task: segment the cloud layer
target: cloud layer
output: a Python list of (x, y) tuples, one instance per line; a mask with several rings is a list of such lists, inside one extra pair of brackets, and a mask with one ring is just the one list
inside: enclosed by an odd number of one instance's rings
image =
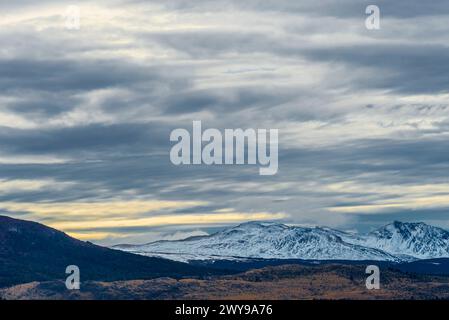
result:
[[(362, 1), (270, 1), (150, 1), (124, 0), (69, 3), (79, 5), (81, 12), (81, 30), (67, 30), (64, 25), (65, 3), (48, 1), (15, 1), (0, 5), (5, 15), (0, 23), (0, 209), (2, 213), (44, 222), (84, 238), (106, 243), (166, 238), (178, 231), (185, 234), (210, 232), (224, 225), (252, 219), (279, 220), (294, 224), (319, 224), (361, 230), (397, 219), (412, 221), (419, 220), (449, 228), (449, 148), (449, 66), (449, 4), (445, 1), (378, 1), (382, 17), (380, 30), (370, 31), (365, 28), (365, 7), (370, 3)], [(173, 166), (169, 161), (170, 131), (176, 128), (191, 128), (192, 120), (201, 120), (205, 128), (280, 128), (279, 173), (271, 177), (259, 177), (256, 167)], [(146, 206), (166, 203), (172, 206)]]

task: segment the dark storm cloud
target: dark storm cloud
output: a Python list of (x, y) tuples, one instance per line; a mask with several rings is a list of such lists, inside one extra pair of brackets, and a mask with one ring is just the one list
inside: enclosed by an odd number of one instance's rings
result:
[(343, 63), (350, 68), (359, 68), (366, 69), (364, 76), (358, 78), (357, 86), (362, 89), (384, 89), (406, 93), (426, 94), (431, 93), (441, 93), (449, 91), (449, 48), (442, 45), (428, 45), (415, 44), (411, 45), (401, 44), (383, 44), (373, 43), (371, 44), (346, 46), (346, 47), (337, 46), (327, 49), (317, 49), (306, 50), (304, 54), (310, 59), (335, 63)]
[[(103, 99), (96, 104), (107, 112), (119, 112), (123, 110), (127, 111), (147, 105), (155, 105), (154, 111), (169, 114), (177, 114), (197, 112), (203, 110), (207, 110), (211, 112), (225, 112), (240, 111), (245, 109), (274, 107), (279, 104), (287, 102), (295, 97), (293, 89), (278, 88), (274, 87), (261, 90), (261, 87), (219, 88), (204, 90), (198, 90), (192, 89), (189, 79), (182, 77), (182, 70), (177, 66), (181, 76), (173, 75), (175, 67), (171, 66), (145, 66), (117, 61), (89, 61), (79, 62), (71, 60), (54, 61), (46, 60), (25, 60), (13, 59), (0, 61), (0, 81), (5, 91), (13, 95), (18, 93), (19, 100), (8, 103), (6, 107), (13, 112), (29, 116), (50, 117), (72, 110), (83, 103), (81, 96), (73, 96), (78, 92), (82, 93), (102, 89), (114, 89), (125, 88), (133, 91), (133, 97), (121, 99), (121, 96)], [(173, 92), (169, 95), (161, 95), (160, 91), (168, 90)]]
[[(0, 178), (19, 178), (44, 179), (53, 178), (59, 181), (76, 181), (82, 186), (92, 185), (106, 189), (110, 196), (132, 189), (138, 194), (144, 195), (150, 193), (166, 199), (215, 199), (220, 207), (232, 203), (232, 199), (238, 198), (241, 191), (220, 187), (227, 184), (238, 186), (240, 183), (251, 182), (266, 185), (273, 183), (311, 181), (319, 181), (323, 183), (333, 183), (348, 179), (357, 179), (363, 183), (384, 183), (394, 185), (421, 183), (444, 183), (446, 179), (443, 173), (449, 170), (449, 159), (446, 151), (449, 146), (446, 141), (418, 142), (382, 141), (360, 141), (341, 145), (337, 148), (326, 148), (319, 150), (307, 149), (281, 150), (280, 158), (282, 165), (279, 174), (273, 178), (257, 176), (257, 167), (243, 169), (232, 167), (174, 166), (170, 163), (167, 149), (165, 154), (144, 156), (134, 154), (121, 144), (127, 144), (124, 140), (114, 142), (112, 138), (109, 142), (99, 141), (100, 149), (91, 156), (104, 157), (107, 146), (123, 151), (120, 155), (106, 157), (103, 161), (81, 161), (64, 164), (38, 165), (0, 165), (3, 169)], [(295, 190), (273, 190), (269, 195), (273, 197), (278, 196), (299, 196)], [(260, 194), (260, 190), (247, 189), (244, 196), (250, 198)], [(318, 190), (302, 191), (302, 195), (327, 194)], [(47, 199), (55, 194), (35, 193), (36, 199), (40, 196)], [(93, 150), (98, 146), (94, 145), (84, 145), (83, 150)], [(152, 141), (141, 141), (144, 150), (146, 144), (154, 148)], [(204, 179), (208, 182), (208, 189), (200, 188)], [(213, 209), (210, 207), (191, 209), (201, 211)], [(135, 133), (131, 133), (129, 143), (135, 140)], [(125, 137), (124, 132), (115, 128), (121, 137)], [(173, 186), (177, 187), (175, 192), (170, 190)], [(81, 192), (81, 197), (85, 196), (87, 192)], [(134, 152), (141, 149), (136, 146)], [(363, 178), (369, 172), (371, 176)], [(64, 197), (63, 191), (58, 197)], [(75, 152), (79, 147), (73, 146)], [(79, 195), (76, 191), (74, 197)]]
[(325, 173), (325, 176), (341, 179), (345, 177), (350, 180), (368, 173), (372, 175), (365, 178), (367, 182), (393, 184), (412, 184), (418, 181), (423, 184), (437, 182), (444, 183), (448, 177), (444, 173), (449, 171), (449, 141), (442, 139), (424, 139), (416, 141), (405, 141), (389, 139), (358, 140), (347, 143), (342, 143), (337, 146), (318, 149), (294, 149), (285, 151), (282, 158), (283, 164), (287, 164), (287, 171), (292, 170), (287, 174), (299, 179), (304, 172), (293, 167), (294, 162), (300, 167), (308, 168), (304, 171)]
[[(417, 42), (412, 44), (391, 43), (379, 43), (374, 37), (371, 42), (343, 46), (337, 43), (331, 46), (313, 46), (309, 44), (303, 44), (290, 35), (291, 39), (277, 38), (272, 35), (260, 33), (245, 33), (196, 31), (179, 33), (175, 32), (153, 33), (149, 36), (152, 40), (175, 49), (195, 59), (225, 57), (236, 52), (240, 54), (250, 54), (263, 53), (290, 58), (303, 58), (316, 62), (347, 66), (351, 70), (359, 70), (355, 81), (351, 84), (355, 90), (372, 90), (383, 89), (405, 93), (426, 94), (448, 92), (449, 82), (447, 75), (449, 71), (449, 49), (444, 45), (437, 45), (421, 44)], [(192, 100), (201, 108), (213, 105), (213, 97), (202, 96)]]
[(72, 110), (81, 103), (81, 99), (76, 97), (65, 95), (58, 92), (44, 91), (40, 90), (40, 91), (22, 92), (19, 96), (19, 100), (6, 104), (5, 108), (16, 114), (26, 115), (26, 117), (45, 118), (50, 118)]
[(294, 93), (278, 88), (263, 88), (259, 87), (250, 88), (218, 88), (206, 90), (194, 90), (172, 95), (162, 102), (165, 112), (169, 114), (178, 114), (196, 112), (206, 110), (210, 112), (227, 113), (253, 108), (260, 110), (267, 108), (275, 107), (280, 104), (284, 103), (295, 97)]
[(120, 155), (120, 151), (125, 155), (125, 150), (130, 151), (147, 152), (151, 150), (157, 150), (157, 147), (165, 146), (168, 143), (166, 137), (168, 137), (170, 131), (162, 125), (156, 123), (150, 124), (122, 123), (113, 125), (97, 124), (51, 129), (15, 129), (6, 127), (0, 128), (0, 148), (14, 154), (51, 154), (70, 155), (79, 154), (80, 152), (93, 153), (111, 152), (112, 154), (117, 153)]
[[(346, 46), (336, 45), (326, 48), (312, 47), (298, 43), (293, 43), (261, 34), (236, 35), (232, 33), (211, 33), (191, 32), (182, 34), (172, 33), (163, 34), (152, 37), (161, 43), (172, 47), (195, 58), (210, 58), (233, 53), (237, 51), (241, 54), (256, 53), (269, 53), (275, 56), (279, 55), (289, 57), (305, 58), (312, 61), (346, 65), (349, 69), (361, 71), (353, 85), (355, 89), (385, 89), (405, 93), (427, 94), (448, 92), (449, 82), (447, 75), (449, 74), (449, 50), (446, 46), (438, 45), (384, 43), (380, 44), (376, 41), (369, 42), (362, 45), (354, 44)], [(197, 102), (199, 106), (208, 106), (212, 104), (212, 98), (205, 97)]]
[(162, 108), (160, 91), (170, 90), (174, 92), (189, 89), (191, 85), (189, 79), (183, 76), (184, 71), (182, 67), (166, 65), (153, 66), (127, 62), (122, 60), (78, 60), (69, 59), (51, 60), (16, 58), (14, 59), (0, 59), (0, 84), (3, 93), (16, 99), (5, 103), (4, 107), (14, 113), (43, 120), (66, 113), (86, 104), (87, 95), (98, 90), (116, 90), (125, 89), (132, 93), (132, 97), (121, 97), (120, 94), (102, 98), (94, 107), (110, 112), (130, 111), (135, 108), (157, 104), (157, 108), (153, 109), (146, 107), (143, 111), (163, 112)]
[(276, 51), (278, 47), (282, 45), (280, 39), (276, 39), (259, 32), (251, 32), (245, 31), (237, 33), (229, 31), (216, 30), (212, 31), (205, 31), (201, 30), (199, 31), (178, 32), (176, 31), (158, 33), (154, 32), (147, 34), (141, 34), (149, 40), (156, 41), (166, 46), (170, 47), (187, 54), (195, 59), (210, 57), (215, 57), (229, 53), (236, 52), (241, 54), (246, 53), (269, 52)]
[(56, 60), (2, 59), (0, 62), (0, 85), (4, 91), (25, 90), (25, 89), (34, 90), (63, 91), (84, 91), (122, 86), (128, 86), (145, 80), (149, 81), (158, 79), (160, 75), (158, 70), (147, 68), (142, 66), (121, 61), (95, 60), (96, 61)]

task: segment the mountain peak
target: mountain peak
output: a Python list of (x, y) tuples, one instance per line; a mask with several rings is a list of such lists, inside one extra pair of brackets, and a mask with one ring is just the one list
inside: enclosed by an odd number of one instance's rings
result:
[(421, 230), (421, 232), (448, 232), (443, 229), (433, 226), (427, 224), (423, 222), (405, 222), (395, 221), (393, 222), (373, 231), (372, 233), (395, 232), (403, 232), (408, 233), (413, 232), (417, 232)]
[(238, 225), (237, 227), (244, 227), (249, 226), (249, 227), (253, 226), (257, 227), (261, 227), (280, 226), (284, 226), (283, 224), (275, 222), (265, 221), (247, 221), (249, 222), (245, 222)]
[(414, 226), (412, 227), (421, 226), (429, 226), (429, 225), (423, 222), (403, 222), (395, 220), (392, 224), (393, 225), (396, 227), (407, 227)]
[(424, 258), (449, 257), (449, 232), (443, 229), (429, 225), (423, 222), (404, 222), (394, 221), (394, 222), (371, 232), (367, 236), (366, 244), (370, 245), (394, 254), (405, 254), (419, 259)]

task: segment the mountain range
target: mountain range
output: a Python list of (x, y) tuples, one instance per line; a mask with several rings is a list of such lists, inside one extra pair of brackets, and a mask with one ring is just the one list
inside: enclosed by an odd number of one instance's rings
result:
[[(0, 216), (0, 289), (17, 285), (9, 294), (25, 288), (32, 288), (39, 283), (43, 286), (50, 285), (56, 291), (64, 291), (65, 270), (68, 265), (77, 265), (80, 269), (83, 286), (93, 282), (117, 284), (127, 281), (121, 294), (135, 289), (134, 284), (151, 279), (170, 279), (181, 284), (194, 280), (208, 279), (271, 266), (300, 265), (309, 268), (337, 263), (344, 266), (363, 266), (372, 262), (384, 268), (412, 274), (449, 275), (449, 262), (448, 235), (447, 231), (420, 223), (405, 223), (395, 222), (365, 235), (345, 232), (327, 228), (305, 228), (272, 223), (251, 222), (225, 229), (209, 236), (193, 237), (177, 241), (160, 241), (143, 245), (121, 245), (111, 249), (73, 238), (62, 232), (38, 223)], [(98, 289), (97, 299), (103, 295), (102, 290)], [(163, 291), (172, 290), (167, 286)]]
[(423, 259), (445, 258), (449, 257), (449, 232), (443, 229), (428, 225), (424, 223), (405, 223), (396, 221), (392, 223), (366, 234), (351, 233), (323, 227), (307, 227), (289, 226), (277, 223), (255, 222), (248, 222), (229, 228), (208, 236), (192, 237), (183, 240), (171, 241), (159, 241), (141, 245), (118, 245), (113, 248), (146, 256), (161, 257), (177, 261), (214, 260), (243, 260), (251, 258), (268, 259), (336, 260), (367, 260), (401, 262)]

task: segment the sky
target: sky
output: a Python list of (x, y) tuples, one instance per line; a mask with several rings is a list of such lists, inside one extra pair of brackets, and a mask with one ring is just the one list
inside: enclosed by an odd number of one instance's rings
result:
[[(308, 226), (319, 225), (364, 232), (394, 221), (421, 221), (449, 229), (449, 2), (441, 0), (427, 2), (419, 0), (372, 1), (348, 0), (214, 0), (177, 0), (155, 1), (123, 0), (95, 1), (17, 0), (0, 2), (0, 214), (41, 222), (78, 238), (108, 245), (120, 243), (143, 243), (161, 239), (175, 239), (211, 233), (223, 227), (256, 220)], [(279, 172), (273, 176), (259, 176), (257, 166), (174, 166), (170, 161), (170, 132), (176, 128), (191, 129), (193, 120), (201, 120), (204, 128), (254, 128), (279, 129)], [(365, 7), (377, 4), (381, 12), (381, 30), (367, 30)], [(68, 4), (80, 8), (80, 30), (66, 29), (65, 16)]]

